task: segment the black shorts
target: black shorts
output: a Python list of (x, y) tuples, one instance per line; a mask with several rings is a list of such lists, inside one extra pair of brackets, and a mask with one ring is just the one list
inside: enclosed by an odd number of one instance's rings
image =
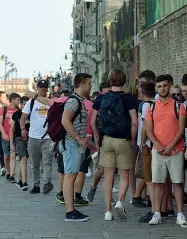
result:
[[(82, 163), (80, 168), (80, 172), (87, 173), (88, 173), (88, 168), (90, 164), (91, 160), (92, 161), (91, 157), (91, 153), (90, 149), (87, 148), (85, 152), (85, 157)], [(64, 170), (63, 155), (60, 153), (59, 153), (57, 158), (58, 170), (57, 168), (58, 173), (64, 174)]]
[(23, 140), (23, 138), (21, 137), (16, 137), (15, 141), (16, 145), (16, 152), (20, 159), (20, 160), (25, 157), (28, 158), (27, 143), (28, 143), (27, 140)]

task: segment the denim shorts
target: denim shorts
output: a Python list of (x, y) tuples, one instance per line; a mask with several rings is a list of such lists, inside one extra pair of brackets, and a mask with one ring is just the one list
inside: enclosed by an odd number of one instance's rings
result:
[(12, 153), (11, 149), (10, 148), (10, 141), (6, 141), (3, 139), (1, 139), (2, 143), (3, 152), (5, 156), (7, 156), (11, 153)]
[(61, 142), (59, 145), (59, 150), (62, 155), (63, 153), (64, 167), (64, 172), (67, 173), (78, 173), (80, 170), (81, 165), (85, 155), (85, 151), (80, 148), (82, 148), (78, 142), (73, 140), (66, 140), (65, 145), (66, 149), (65, 151), (63, 147)]

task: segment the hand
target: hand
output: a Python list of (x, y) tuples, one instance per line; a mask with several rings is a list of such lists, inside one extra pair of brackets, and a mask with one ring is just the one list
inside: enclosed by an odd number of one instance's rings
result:
[(170, 144), (166, 147), (165, 148), (162, 154), (162, 155), (166, 155), (167, 156), (172, 154), (172, 151), (174, 146)]
[(27, 138), (28, 134), (29, 133), (25, 130), (27, 129), (23, 129), (21, 132), (23, 138)]
[(161, 144), (157, 143), (155, 143), (156, 148), (159, 154), (162, 155), (163, 155), (164, 148)]
[(85, 147), (87, 147), (87, 146), (89, 139), (90, 138), (80, 138), (78, 141), (80, 145), (81, 145)]
[(15, 146), (13, 145), (15, 144), (10, 144), (10, 148), (12, 152), (15, 152), (16, 150)]
[(187, 161), (187, 150), (186, 148), (185, 154), (185, 158)]
[(3, 134), (2, 137), (5, 141), (9, 141), (9, 137), (5, 134)]

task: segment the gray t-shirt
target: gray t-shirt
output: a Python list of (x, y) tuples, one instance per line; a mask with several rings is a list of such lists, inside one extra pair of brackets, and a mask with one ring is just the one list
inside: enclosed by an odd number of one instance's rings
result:
[[(87, 111), (83, 102), (83, 100), (80, 96), (75, 93), (73, 94), (81, 101), (82, 105), (81, 115), (80, 113), (75, 119), (73, 123), (74, 128), (77, 133), (78, 133), (81, 138), (85, 138), (86, 136), (86, 131), (87, 115)], [(71, 98), (67, 100), (65, 104), (64, 109), (68, 109), (73, 111), (74, 113), (77, 112), (79, 105), (79, 104), (78, 100), (74, 98)], [(75, 140), (74, 138), (67, 133), (66, 138), (66, 140)]]

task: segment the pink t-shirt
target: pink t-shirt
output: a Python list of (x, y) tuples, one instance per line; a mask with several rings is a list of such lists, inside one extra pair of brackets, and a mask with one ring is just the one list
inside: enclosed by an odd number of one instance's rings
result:
[[(15, 108), (14, 108), (7, 106), (7, 112), (5, 116), (5, 118), (3, 122), (3, 127), (5, 132), (8, 137), (9, 137), (10, 133), (11, 122), (13, 113), (17, 111), (19, 109)], [(0, 110), (0, 115), (2, 115), (3, 117), (4, 111), (4, 107), (1, 107)]]
[[(87, 127), (86, 131), (88, 135), (89, 133), (90, 135), (92, 134), (92, 130), (90, 124), (91, 117), (92, 111), (92, 107), (93, 103), (90, 101), (86, 99), (83, 100), (85, 106), (88, 113), (87, 122)], [(65, 96), (63, 97), (50, 99), (49, 104), (50, 102), (50, 106), (51, 106), (55, 103), (61, 103), (65, 102), (68, 97)]]

